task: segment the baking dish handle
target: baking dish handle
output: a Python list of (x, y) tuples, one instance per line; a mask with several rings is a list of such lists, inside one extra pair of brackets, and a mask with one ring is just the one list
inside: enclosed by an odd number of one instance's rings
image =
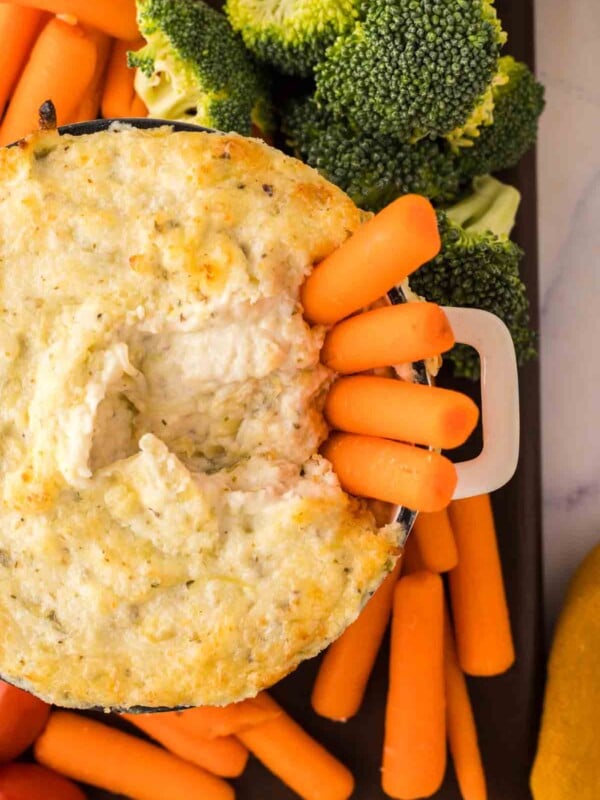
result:
[(481, 363), (481, 386), (483, 441), (482, 451), (476, 458), (456, 464), (458, 480), (453, 499), (459, 499), (494, 491), (509, 481), (516, 469), (519, 452), (519, 401), (517, 368), (515, 352), (511, 336), (505, 324), (494, 314), (480, 309), (444, 307), (454, 334), (456, 341), (474, 347), (478, 352)]

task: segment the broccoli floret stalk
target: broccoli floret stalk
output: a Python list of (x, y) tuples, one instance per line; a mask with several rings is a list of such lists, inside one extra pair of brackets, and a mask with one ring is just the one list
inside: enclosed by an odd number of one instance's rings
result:
[(357, 20), (359, 0), (226, 0), (225, 9), (233, 29), (241, 34), (247, 48), (261, 61), (276, 67), (283, 73), (288, 75), (309, 76), (314, 67), (324, 56), (326, 49), (340, 35), (349, 31)]
[[(440, 254), (413, 274), (410, 281), (411, 288), (426, 299), (443, 305), (479, 308), (492, 312), (503, 320), (511, 332), (519, 365), (535, 356), (535, 335), (529, 326), (529, 305), (524, 284), (519, 277), (519, 265), (523, 252), (509, 237), (520, 201), (519, 191), (488, 176), (474, 179), (472, 193), (451, 208), (437, 212), (442, 245)], [(455, 375), (475, 379), (479, 378), (480, 366), (476, 351), (464, 345), (456, 345), (447, 356), (452, 363)]]
[(465, 124), (481, 101), (497, 70), (500, 49), (505, 40), (491, 0), (445, 0), (441, 2), (426, 0), (371, 0), (361, 6), (365, 14), (348, 35), (340, 36), (328, 50), (325, 59), (316, 66), (317, 100), (326, 104), (337, 117), (346, 117), (360, 130), (368, 130), (409, 140), (429, 135), (442, 136)]
[(225, 17), (199, 0), (138, 0), (138, 24), (147, 44), (140, 50), (128, 55), (129, 66), (137, 68), (135, 83), (136, 90), (147, 106), (151, 115), (167, 119), (187, 121), (222, 130), (250, 134), (253, 123), (263, 130), (268, 123), (268, 100), (264, 77), (245, 49), (241, 40), (231, 29)]
[(322, 175), (345, 191), (360, 208), (376, 212), (402, 194), (417, 193), (439, 201), (449, 201), (458, 194), (460, 177), (455, 167), (455, 160), (448, 144), (442, 140), (423, 139), (411, 145), (394, 137), (357, 131), (348, 121), (334, 118), (324, 107), (318, 105), (312, 96), (290, 101), (282, 112), (282, 126), (288, 145), (295, 155), (319, 171)]
[(493, 113), (490, 125), (480, 127), (475, 138), (468, 141), (469, 146), (459, 149), (459, 168), (465, 180), (481, 175), (506, 169), (516, 165), (520, 159), (536, 141), (539, 119), (544, 107), (544, 88), (535, 78), (525, 63), (516, 61), (511, 55), (500, 58), (498, 74), (504, 79), (493, 87)]
[(468, 195), (443, 212), (449, 221), (453, 223), (461, 229), (463, 235), (477, 242), (480, 236), (490, 233), (497, 239), (501, 241), (507, 241), (514, 226), (517, 212), (520, 205), (520, 193), (516, 188), (502, 183), (488, 175), (476, 178), (472, 185), (473, 191)]

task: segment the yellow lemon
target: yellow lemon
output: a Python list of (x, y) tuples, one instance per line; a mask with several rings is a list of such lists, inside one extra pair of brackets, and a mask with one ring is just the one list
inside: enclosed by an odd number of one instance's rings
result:
[(586, 558), (573, 578), (557, 628), (550, 658), (543, 716), (537, 755), (531, 777), (531, 787), (535, 800), (598, 800), (600, 796), (600, 544)]

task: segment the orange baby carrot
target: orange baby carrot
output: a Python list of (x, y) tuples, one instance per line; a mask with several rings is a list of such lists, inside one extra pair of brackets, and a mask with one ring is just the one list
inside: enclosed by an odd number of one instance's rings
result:
[(340, 378), (331, 388), (326, 399), (325, 414), (330, 427), (349, 432), (426, 445), (442, 449), (451, 449), (465, 442), (476, 426), (479, 414), (476, 404), (468, 397), (460, 392), (373, 375), (357, 375)]
[(102, 0), (102, 2), (86, 0), (10, 0), (16, 5), (43, 9), (52, 13), (66, 15), (74, 17), (83, 24), (88, 25), (117, 38), (128, 39), (135, 39), (139, 34), (136, 19), (136, 9), (135, 0)]
[(325, 365), (341, 373), (354, 373), (376, 368), (402, 364), (436, 356), (450, 349), (454, 344), (454, 337), (446, 315), (440, 307), (432, 303), (410, 302), (399, 305), (382, 307), (353, 316), (335, 325), (327, 334), (321, 353), (321, 359)]
[(414, 446), (374, 437), (344, 433), (333, 433), (323, 447), (322, 453), (331, 463), (343, 488), (351, 494), (382, 500), (421, 511), (437, 511), (447, 506), (455, 490), (457, 478), (454, 465), (443, 456)]
[(8, 144), (38, 129), (38, 108), (48, 99), (52, 100), (56, 109), (58, 125), (73, 119), (92, 81), (97, 61), (97, 49), (94, 40), (79, 27), (54, 18), (44, 27), (35, 44), (16, 87), (0, 129), (0, 145)]
[(431, 259), (440, 251), (440, 241), (435, 212), (429, 200), (417, 195), (406, 195), (397, 199), (362, 226), (343, 244), (318, 265), (304, 283), (301, 298), (306, 318), (313, 323), (331, 324), (368, 305), (379, 298), (420, 266)]
[(95, 44), (97, 52), (97, 57), (95, 71), (85, 96), (75, 114), (73, 120), (68, 121), (81, 122), (97, 119), (99, 115), (102, 89), (112, 45), (112, 39), (106, 34), (91, 29), (86, 31)]
[(35, 757), (41, 763), (73, 779), (96, 786), (116, 794), (123, 794), (135, 800), (181, 800), (185, 798), (201, 797), (205, 800), (234, 800), (234, 790), (226, 782), (154, 745), (80, 715), (56, 710), (50, 716), (48, 724), (34, 746)]
[(0, 52), (0, 118), (25, 63), (30, 51), (46, 17), (45, 13), (35, 8), (22, 8), (3, 2), (0, 6), (0, 38), (2, 45)]
[(406, 575), (422, 571), (428, 571), (423, 561), (416, 541), (414, 537), (414, 533), (411, 533), (404, 547), (402, 555), (402, 575)]
[(10, 761), (16, 758), (30, 746), (43, 728), (50, 712), (50, 706), (41, 700), (22, 690), (0, 680), (0, 763)]
[(66, 778), (37, 764), (14, 762), (0, 767), (0, 800), (86, 800), (84, 793), (80, 788)]
[(467, 674), (483, 676), (496, 675), (505, 671), (513, 664), (515, 656), (492, 509), (489, 494), (452, 502), (448, 512), (458, 551), (458, 564), (449, 574), (450, 592), (459, 659), (462, 668)]
[(321, 663), (312, 693), (312, 707), (320, 715), (336, 721), (344, 721), (356, 714), (361, 705), (369, 678), (389, 620), (394, 589), (400, 569), (400, 560), (369, 601), (359, 616), (327, 650)]
[(463, 800), (487, 800), (486, 782), (479, 747), (475, 721), (465, 678), (459, 664), (449, 615), (446, 608), (444, 624), (444, 661), (446, 704), (446, 718), (447, 734), (455, 771)]
[(132, 714), (120, 714), (124, 718), (154, 739), (176, 755), (222, 777), (239, 777), (247, 764), (248, 751), (238, 740), (231, 736), (210, 739), (191, 735), (175, 723), (170, 713)]
[(128, 116), (133, 118), (140, 117), (148, 117), (148, 110), (143, 100), (136, 94), (132, 102), (129, 115)]
[(135, 70), (127, 66), (127, 52), (139, 50), (146, 42), (142, 39), (131, 41), (116, 40), (113, 46), (102, 95), (101, 109), (103, 118), (124, 118), (134, 116), (147, 116), (146, 107), (136, 93), (134, 87)]
[(281, 708), (274, 706), (267, 694), (261, 693), (256, 697), (222, 707), (212, 707), (208, 706), (189, 709), (182, 711), (167, 712), (161, 715), (179, 730), (192, 736), (209, 739), (229, 736), (272, 720), (281, 713)]
[(441, 573), (453, 569), (458, 561), (458, 556), (456, 544), (446, 509), (438, 512), (428, 513), (420, 513), (415, 522), (411, 536), (415, 541), (425, 568), (433, 572)]
[(280, 711), (279, 715), (270, 721), (243, 731), (238, 736), (245, 745), (265, 766), (305, 800), (346, 800), (352, 793), (354, 786), (353, 777), (349, 770), (313, 739), (270, 698), (265, 696), (274, 710)]
[(440, 576), (425, 572), (418, 572), (399, 579), (394, 596), (390, 659), (390, 673), (386, 711), (382, 779), (383, 789), (389, 796), (406, 800), (431, 796), (439, 787), (443, 779), (446, 762), (445, 701), (443, 659), (443, 586)]

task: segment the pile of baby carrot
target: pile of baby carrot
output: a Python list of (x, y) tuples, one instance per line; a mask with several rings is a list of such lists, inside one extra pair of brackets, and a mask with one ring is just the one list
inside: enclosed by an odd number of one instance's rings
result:
[(46, 100), (51, 99), (56, 109), (58, 126), (95, 119), (101, 114), (106, 118), (147, 116), (147, 109), (135, 92), (133, 84), (134, 71), (127, 67), (126, 51), (139, 49), (143, 43), (137, 30), (135, 0), (105, 0), (101, 3), (84, 0), (13, 0), (0, 3), (0, 120), (0, 145), (6, 145), (38, 129), (38, 110)]
[(472, 400), (459, 392), (417, 384), (371, 372), (438, 356), (452, 347), (455, 339), (443, 310), (431, 303), (411, 303), (365, 310), (439, 252), (440, 244), (436, 214), (429, 200), (417, 195), (403, 195), (368, 221), (311, 272), (303, 287), (301, 298), (307, 321), (330, 326), (321, 354), (322, 361), (341, 376), (329, 391), (325, 407), (325, 416), (333, 431), (322, 452), (331, 463), (344, 489), (353, 494), (432, 513), (447, 507), (457, 485), (456, 469), (450, 460), (435, 450), (454, 448), (463, 443), (475, 428), (479, 412)]
[[(464, 676), (495, 676), (507, 670), (514, 661), (514, 649), (489, 495), (452, 502), (447, 511), (419, 515), (404, 555), (358, 618), (326, 652), (311, 695), (314, 711), (335, 721), (345, 721), (358, 712), (388, 621), (392, 617), (389, 681), (382, 766), (382, 786), (388, 796), (405, 800), (432, 796), (440, 788), (446, 769), (446, 746), (448, 742), (463, 800), (485, 800), (487, 794), (475, 723)], [(447, 572), (451, 611), (447, 606), (441, 574)]]

